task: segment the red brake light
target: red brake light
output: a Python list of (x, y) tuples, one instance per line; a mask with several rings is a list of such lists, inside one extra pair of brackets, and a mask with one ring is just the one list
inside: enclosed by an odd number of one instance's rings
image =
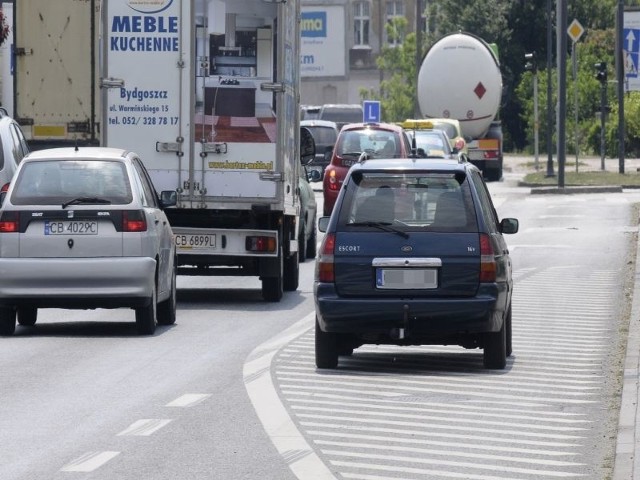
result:
[(9, 188), (10, 184), (11, 183), (5, 183), (0, 189), (0, 193), (3, 192), (7, 192)]
[(335, 281), (334, 264), (335, 233), (327, 233), (322, 242), (319, 255), (316, 264), (316, 280), (325, 283), (332, 283)]
[(330, 190), (335, 191), (339, 190), (339, 186), (338, 181), (336, 177), (336, 171), (334, 170), (330, 170), (328, 174), (328, 186)]
[(122, 228), (123, 232), (142, 232), (147, 231), (147, 226), (145, 217), (143, 211), (124, 211), (122, 218)]
[(247, 251), (255, 252), (272, 253), (276, 251), (277, 246), (277, 242), (275, 237), (265, 236), (248, 236), (245, 241), (245, 247)]
[(495, 256), (490, 237), (486, 234), (480, 234), (480, 248), (481, 252), (480, 275), (480, 283), (491, 283), (496, 281), (496, 270), (497, 268), (495, 260)]
[(4, 212), (0, 218), (0, 233), (12, 233), (19, 232), (19, 215), (15, 212)]
[(458, 151), (462, 151), (464, 149), (465, 145), (465, 140), (461, 138), (456, 141), (455, 146)]

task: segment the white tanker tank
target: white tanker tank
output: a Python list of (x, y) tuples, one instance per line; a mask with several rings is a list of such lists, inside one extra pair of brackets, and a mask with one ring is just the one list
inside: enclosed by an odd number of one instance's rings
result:
[(469, 159), (479, 167), (488, 179), (500, 179), (502, 175), (502, 132), (500, 122), (496, 120), (502, 97), (502, 79), (498, 57), (490, 45), (478, 37), (468, 33), (454, 33), (443, 37), (433, 44), (424, 57), (418, 74), (417, 95), (421, 112), (424, 118), (446, 118), (457, 119), (460, 123), (462, 134), (468, 142)]

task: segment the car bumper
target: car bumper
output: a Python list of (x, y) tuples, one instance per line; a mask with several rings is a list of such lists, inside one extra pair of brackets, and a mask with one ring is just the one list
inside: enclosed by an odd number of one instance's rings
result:
[(111, 308), (144, 306), (152, 295), (155, 274), (156, 262), (152, 258), (129, 257), (116, 257), (118, 258), (73, 259), (31, 258), (27, 259), (15, 258), (0, 258), (0, 305), (27, 305), (36, 307), (83, 308)]
[(497, 331), (501, 328), (504, 316), (507, 296), (505, 288), (501, 288), (495, 283), (480, 288), (476, 296), (465, 298), (385, 298), (377, 297), (347, 298), (338, 296), (332, 284), (314, 284), (316, 311), (319, 325), (324, 332), (347, 333), (359, 335), (376, 334), (386, 335), (401, 328), (413, 336), (444, 336), (462, 334), (492, 332)]

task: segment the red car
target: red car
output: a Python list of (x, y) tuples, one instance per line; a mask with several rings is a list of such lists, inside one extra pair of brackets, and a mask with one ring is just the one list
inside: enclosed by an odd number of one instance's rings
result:
[(330, 163), (326, 168), (323, 179), (323, 189), (324, 201), (323, 212), (324, 216), (330, 216), (333, 209), (343, 182), (350, 167), (357, 163), (362, 154), (366, 153), (368, 158), (408, 158), (411, 152), (411, 147), (402, 127), (395, 124), (385, 123), (352, 123), (344, 126), (341, 130), (335, 143)]

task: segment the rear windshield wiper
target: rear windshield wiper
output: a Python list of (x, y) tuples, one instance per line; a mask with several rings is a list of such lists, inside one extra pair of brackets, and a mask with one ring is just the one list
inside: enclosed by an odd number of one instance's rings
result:
[(356, 222), (347, 224), (350, 226), (363, 226), (377, 228), (381, 230), (398, 234), (404, 238), (409, 238), (409, 234), (399, 229), (392, 227), (390, 222), (382, 222), (366, 221), (364, 222)]
[(111, 204), (112, 202), (108, 199), (96, 197), (76, 197), (62, 204), (63, 209), (71, 205), (84, 204)]

